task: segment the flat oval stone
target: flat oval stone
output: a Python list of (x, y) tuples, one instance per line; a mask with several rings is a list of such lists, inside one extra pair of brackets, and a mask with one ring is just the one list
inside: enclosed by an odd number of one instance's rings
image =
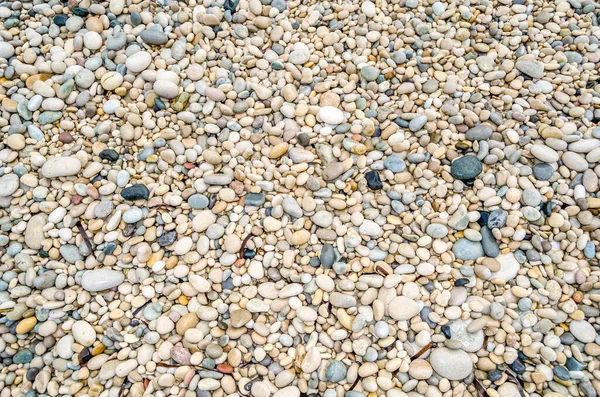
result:
[(323, 106), (319, 111), (318, 116), (324, 123), (334, 125), (338, 125), (344, 122), (344, 115), (342, 111), (336, 107), (332, 106)]
[(55, 178), (59, 177), (72, 176), (77, 174), (81, 169), (81, 164), (80, 160), (76, 157), (64, 157), (58, 156), (47, 160), (42, 167), (41, 172), (44, 177), (49, 178)]
[(168, 40), (168, 36), (163, 32), (153, 29), (146, 29), (140, 33), (140, 37), (141, 37), (143, 41), (149, 44), (160, 45), (165, 44)]
[(124, 280), (124, 276), (122, 272), (109, 269), (98, 269), (87, 271), (82, 275), (81, 284), (84, 289), (91, 292), (101, 291), (113, 288), (119, 286)]
[(469, 355), (469, 354), (461, 350), (453, 350), (443, 347), (433, 349), (429, 361), (435, 372), (439, 374), (440, 376), (449, 380), (461, 380), (470, 375), (473, 371), (473, 364)]
[(152, 60), (151, 56), (148, 52), (140, 51), (130, 56), (126, 59), (125, 64), (128, 70), (134, 73), (139, 73), (147, 69), (150, 64)]
[(531, 154), (538, 159), (546, 163), (551, 163), (559, 161), (559, 156), (557, 152), (553, 149), (547, 146), (538, 144), (531, 145), (530, 152)]

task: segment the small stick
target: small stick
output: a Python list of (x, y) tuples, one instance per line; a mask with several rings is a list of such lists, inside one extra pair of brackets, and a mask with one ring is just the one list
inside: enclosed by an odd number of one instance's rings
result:
[(80, 220), (78, 220), (76, 224), (77, 227), (79, 232), (82, 236), (85, 243), (92, 256), (96, 259), (96, 257), (91, 243), (89, 237), (88, 237), (84, 228)]
[(410, 359), (411, 361), (417, 359), (433, 347), (433, 342), (430, 342), (425, 346), (418, 352), (414, 355), (410, 357)]
[(240, 250), (238, 255), (239, 257), (239, 259), (243, 259), (243, 255), (244, 249), (248, 241), (252, 236), (251, 232), (250, 234), (247, 235), (242, 242)]
[(489, 395), (486, 390), (477, 379), (473, 378), (473, 383), (476, 388), (480, 394), (484, 397), (489, 397)]

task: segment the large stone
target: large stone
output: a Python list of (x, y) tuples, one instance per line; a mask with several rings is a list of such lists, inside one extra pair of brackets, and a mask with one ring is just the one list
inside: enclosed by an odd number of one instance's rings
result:
[(456, 258), (465, 261), (474, 261), (479, 258), (484, 256), (484, 251), (481, 243), (479, 242), (469, 240), (466, 238), (460, 238), (453, 244), (452, 250)]
[(46, 178), (53, 178), (71, 176), (76, 175), (80, 171), (82, 166), (80, 160), (76, 157), (64, 157), (58, 156), (47, 160), (43, 165), (41, 171), (42, 175)]
[(6, 197), (10, 196), (15, 192), (16, 192), (19, 186), (19, 177), (14, 174), (8, 174), (0, 177), (0, 197)]
[(471, 180), (477, 177), (482, 171), (482, 166), (481, 162), (477, 157), (468, 155), (457, 159), (452, 163), (451, 168), (451, 173), (454, 178), (461, 180)]
[(523, 60), (521, 61), (517, 61), (515, 66), (520, 72), (532, 78), (539, 79), (544, 76), (544, 63), (537, 61), (527, 61)]
[(124, 276), (122, 272), (109, 269), (98, 269), (87, 271), (82, 275), (81, 284), (84, 289), (91, 292), (101, 291), (113, 288), (119, 286), (124, 280)]
[(435, 372), (440, 375), (440, 376), (449, 380), (461, 380), (470, 375), (473, 371), (473, 364), (469, 354), (462, 350), (453, 350), (443, 347), (439, 347), (432, 351), (429, 361)]
[(400, 296), (393, 298), (388, 307), (388, 311), (391, 318), (398, 321), (408, 320), (418, 315), (419, 311), (420, 311), (419, 304), (412, 299), (404, 296)]
[(467, 139), (472, 141), (481, 140), (487, 140), (492, 135), (493, 131), (492, 127), (487, 124), (480, 124), (468, 130), (466, 134)]
[(38, 250), (42, 248), (42, 243), (44, 236), (43, 227), (47, 224), (48, 218), (46, 214), (36, 214), (28, 221), (24, 236), (25, 242), (28, 247), (32, 249)]
[(500, 270), (496, 271), (491, 274), (490, 279), (501, 279), (505, 281), (509, 281), (515, 278), (520, 268), (520, 264), (516, 259), (513, 253), (509, 253), (505, 254), (502, 254), (495, 258), (500, 263)]

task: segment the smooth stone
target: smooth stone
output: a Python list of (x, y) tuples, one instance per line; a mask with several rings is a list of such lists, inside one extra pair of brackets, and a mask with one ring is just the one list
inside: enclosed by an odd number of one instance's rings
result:
[(38, 250), (42, 248), (42, 242), (44, 239), (44, 235), (43, 228), (48, 224), (48, 218), (46, 214), (35, 214), (28, 222), (25, 231), (24, 235), (25, 243), (29, 248), (33, 249)]
[(366, 81), (371, 82), (377, 80), (381, 72), (378, 68), (373, 66), (368, 65), (363, 67), (362, 67), (360, 71), (361, 75)]
[(147, 69), (150, 64), (152, 60), (152, 56), (147, 52), (143, 51), (139, 51), (130, 56), (126, 59), (125, 64), (128, 70), (134, 73), (139, 73)]
[(484, 331), (482, 330), (472, 333), (468, 332), (467, 328), (471, 321), (467, 322), (462, 320), (456, 320), (447, 325), (449, 326), (452, 339), (460, 341), (462, 345), (462, 350), (469, 352), (476, 352), (480, 350), (483, 346), (484, 340)]
[(347, 365), (342, 362), (338, 360), (333, 360), (327, 368), (326, 373), (326, 378), (328, 382), (333, 382), (337, 383), (340, 382), (346, 378), (347, 370)]
[(508, 217), (508, 213), (504, 210), (499, 209), (491, 212), (488, 218), (487, 225), (487, 227), (491, 229), (498, 228), (502, 228), (506, 223)]
[(453, 244), (452, 251), (456, 258), (465, 261), (475, 261), (481, 257), (485, 255), (482, 244), (479, 242), (472, 241), (465, 238), (460, 238)]
[(337, 253), (334, 247), (330, 244), (324, 244), (319, 257), (321, 265), (326, 269), (331, 269), (333, 265), (337, 258)]
[(584, 343), (592, 343), (596, 339), (598, 335), (594, 328), (592, 324), (587, 321), (583, 320), (573, 320), (569, 325), (569, 329), (571, 333), (578, 340)]
[(47, 160), (43, 165), (41, 171), (42, 175), (46, 178), (53, 178), (71, 176), (76, 175), (81, 169), (81, 161), (76, 157), (64, 157), (58, 156)]
[(384, 161), (384, 168), (391, 171), (395, 173), (402, 172), (406, 170), (406, 165), (403, 159), (399, 156), (395, 154), (391, 154), (393, 155), (387, 157)]
[(265, 195), (262, 193), (249, 193), (244, 197), (244, 201), (245, 205), (253, 206), (257, 207), (262, 206), (265, 202)]
[(15, 52), (15, 49), (11, 44), (4, 41), (0, 41), (0, 58), (7, 59), (13, 56)]
[(18, 190), (19, 186), (19, 177), (14, 174), (8, 174), (0, 177), (0, 197), (9, 197)]
[(408, 320), (418, 315), (420, 310), (419, 304), (412, 299), (404, 296), (397, 296), (390, 301), (388, 308), (389, 314), (392, 319), (399, 321)]
[(123, 283), (124, 280), (124, 276), (122, 272), (104, 268), (104, 269), (89, 270), (84, 273), (81, 280), (81, 285), (86, 291), (95, 292), (106, 290), (116, 287)]
[(416, 132), (422, 129), (427, 122), (427, 117), (428, 116), (421, 115), (414, 117), (409, 123), (409, 127), (410, 131), (415, 132)]
[(188, 203), (192, 209), (204, 209), (208, 207), (209, 205), (209, 200), (205, 195), (199, 194), (194, 194), (188, 198)]
[(454, 160), (451, 166), (451, 173), (454, 178), (461, 180), (471, 180), (478, 176), (482, 171), (482, 166), (481, 162), (477, 157), (473, 156), (464, 156), (455, 160)]
[(490, 279), (501, 279), (505, 281), (509, 281), (515, 278), (520, 268), (520, 264), (516, 259), (513, 253), (508, 253), (506, 254), (501, 254), (495, 258), (500, 265), (500, 270), (491, 273)]
[[(34, 356), (32, 352), (26, 349), (21, 349), (13, 356), (12, 357), (12, 362), (15, 364), (25, 364), (29, 363), (33, 360)], [(0, 46), (0, 57), (2, 57), (1, 48)], [(1, 42), (0, 42), (1, 45), (3, 43)]]
[(125, 211), (122, 216), (122, 220), (126, 223), (131, 224), (135, 223), (139, 221), (143, 218), (144, 214), (142, 209), (135, 207), (134, 207)]
[(283, 210), (289, 215), (295, 218), (299, 218), (303, 216), (303, 211), (302, 209), (296, 200), (296, 199), (291, 196), (286, 196), (283, 201), (282, 204)]
[(72, 329), (72, 334), (76, 342), (86, 347), (88, 347), (92, 345), (96, 339), (96, 332), (92, 326), (88, 322), (81, 320), (74, 322)]
[(429, 361), (435, 372), (443, 378), (450, 380), (461, 380), (469, 376), (473, 371), (473, 364), (468, 353), (462, 350), (452, 350), (444, 347), (440, 347), (432, 350)]
[(160, 97), (168, 99), (172, 99), (178, 96), (179, 92), (179, 86), (175, 83), (171, 81), (167, 80), (157, 80), (153, 86), (154, 92)]
[(320, 108), (318, 114), (319, 118), (326, 124), (334, 125), (338, 125), (344, 122), (345, 118), (342, 111), (336, 107), (330, 106), (324, 106)]
[(544, 75), (544, 63), (537, 61), (529, 61), (521, 60), (517, 61), (515, 65), (516, 69), (530, 77), (537, 79), (541, 79)]
[(546, 163), (553, 163), (559, 161), (559, 154), (553, 149), (547, 146), (538, 144), (531, 145), (530, 152), (531, 154), (538, 159)]
[(377, 171), (370, 171), (365, 174), (365, 178), (367, 182), (368, 187), (373, 190), (381, 190), (383, 187), (379, 174)]
[(137, 184), (132, 186), (125, 188), (121, 191), (121, 197), (126, 200), (133, 201), (143, 199), (145, 200), (148, 199), (150, 193), (148, 189), (145, 185)]
[(155, 29), (146, 29), (140, 33), (140, 36), (144, 42), (149, 44), (156, 45), (161, 45), (166, 44), (168, 40), (168, 35), (163, 32), (159, 31)]
[(230, 320), (230, 324), (232, 327), (239, 328), (243, 326), (249, 322), (252, 318), (252, 314), (247, 310), (243, 309), (234, 310), (231, 314)]
[(466, 133), (466, 138), (471, 141), (482, 140), (486, 140), (490, 138), (493, 132), (493, 130), (491, 126), (487, 124), (481, 124), (469, 129)]
[(481, 244), (484, 252), (486, 256), (493, 258), (497, 257), (501, 253), (496, 239), (489, 228), (486, 226), (482, 227), (480, 232), (482, 236)]
[(537, 180), (542, 181), (546, 181), (550, 179), (554, 173), (554, 168), (549, 164), (544, 163), (540, 163), (533, 166), (533, 175)]
[(164, 247), (169, 246), (174, 243), (177, 237), (177, 231), (175, 230), (170, 230), (172, 231), (165, 232), (156, 240), (159, 245), (159, 246)]

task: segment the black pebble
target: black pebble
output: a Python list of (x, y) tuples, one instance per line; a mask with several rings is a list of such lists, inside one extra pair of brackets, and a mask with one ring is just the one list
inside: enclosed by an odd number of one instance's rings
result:
[(26, 375), (26, 379), (30, 381), (31, 382), (33, 382), (40, 371), (38, 368), (31, 368), (27, 371)]
[(126, 188), (121, 191), (121, 195), (123, 199), (131, 201), (142, 199), (148, 199), (149, 195), (149, 190), (145, 185), (141, 184), (137, 184)]
[(447, 339), (451, 339), (451, 331), (449, 326), (447, 325), (445, 325), (441, 327), (441, 330), (444, 335)]
[(67, 16), (62, 14), (61, 14), (54, 16), (53, 22), (58, 26), (65, 26), (67, 20)]
[(466, 278), (460, 278), (455, 281), (455, 286), (464, 286), (468, 284), (469, 282), (470, 281)]
[(481, 226), (487, 225), (489, 217), (489, 212), (483, 211), (477, 211), (480, 213), (480, 217), (477, 221), (477, 223)]
[(106, 150), (102, 150), (99, 154), (99, 157), (104, 160), (106, 160), (110, 162), (114, 162), (118, 160), (119, 156), (119, 155), (115, 150), (111, 149), (104, 149)]
[(253, 250), (246, 248), (244, 248), (243, 254), (243, 258), (246, 259), (252, 259), (256, 256), (256, 252)]
[(77, 16), (84, 17), (88, 15), (89, 13), (89, 11), (88, 10), (83, 8), (78, 7), (72, 9), (73, 14), (74, 14)]
[(380, 179), (379, 175), (377, 171), (370, 171), (365, 174), (365, 175), (367, 182), (368, 187), (373, 190), (379, 190), (383, 188), (383, 185)]

